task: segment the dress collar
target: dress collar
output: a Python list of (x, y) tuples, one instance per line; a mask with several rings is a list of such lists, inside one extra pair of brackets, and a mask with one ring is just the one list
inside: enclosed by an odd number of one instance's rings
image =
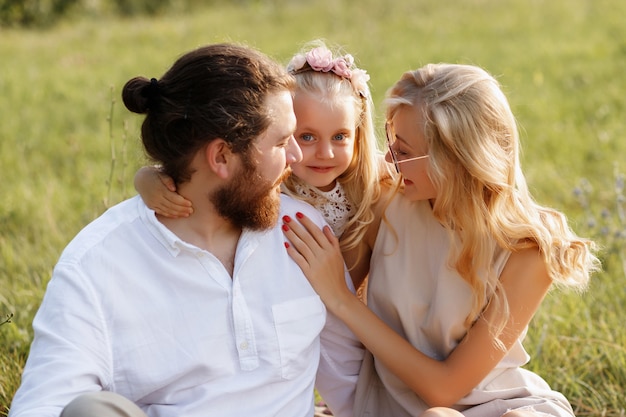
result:
[(345, 230), (346, 225), (355, 211), (355, 207), (349, 200), (343, 187), (338, 180), (331, 191), (322, 191), (315, 187), (299, 182), (295, 184), (295, 189), (297, 194), (303, 197), (313, 205), (323, 216), (330, 226), (336, 236), (339, 237)]

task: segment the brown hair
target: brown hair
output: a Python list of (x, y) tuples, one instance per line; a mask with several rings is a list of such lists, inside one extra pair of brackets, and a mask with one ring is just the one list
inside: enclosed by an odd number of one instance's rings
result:
[(234, 152), (246, 154), (254, 140), (268, 128), (270, 120), (266, 112), (265, 101), (268, 95), (286, 90), (293, 91), (295, 81), (280, 65), (267, 56), (249, 47), (231, 44), (215, 44), (198, 48), (180, 57), (160, 80), (134, 77), (125, 84), (122, 93), (123, 102), (130, 111), (146, 115), (141, 131), (143, 144), (146, 152), (151, 159), (162, 166), (163, 171), (178, 183), (187, 181), (191, 178), (190, 163), (193, 155), (207, 143), (217, 138), (222, 138), (230, 144)]

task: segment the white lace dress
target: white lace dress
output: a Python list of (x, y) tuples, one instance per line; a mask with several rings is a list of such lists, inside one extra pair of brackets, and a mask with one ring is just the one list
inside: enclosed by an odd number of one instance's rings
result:
[(300, 183), (295, 184), (295, 188), (298, 195), (302, 196), (304, 200), (310, 202), (323, 216), (337, 237), (341, 236), (345, 230), (346, 224), (355, 211), (355, 207), (348, 199), (341, 183), (337, 180), (335, 187), (329, 191), (322, 191), (317, 188), (306, 184)]

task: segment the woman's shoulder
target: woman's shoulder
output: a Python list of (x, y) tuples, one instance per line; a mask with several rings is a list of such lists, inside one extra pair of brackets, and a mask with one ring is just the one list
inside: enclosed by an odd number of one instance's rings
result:
[(432, 217), (432, 210), (429, 201), (425, 200), (413, 201), (407, 198), (403, 192), (402, 188), (396, 186), (391, 187), (381, 187), (381, 196), (373, 207), (373, 209), (377, 217), (389, 216), (391, 213), (402, 218), (416, 216), (425, 217), (423, 216)]

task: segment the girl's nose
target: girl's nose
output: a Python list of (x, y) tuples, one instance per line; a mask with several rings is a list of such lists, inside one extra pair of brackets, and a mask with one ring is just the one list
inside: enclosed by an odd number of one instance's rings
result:
[(332, 146), (332, 144), (328, 143), (325, 141), (321, 141), (317, 144), (316, 151), (316, 156), (321, 159), (330, 159), (334, 158), (334, 154)]

